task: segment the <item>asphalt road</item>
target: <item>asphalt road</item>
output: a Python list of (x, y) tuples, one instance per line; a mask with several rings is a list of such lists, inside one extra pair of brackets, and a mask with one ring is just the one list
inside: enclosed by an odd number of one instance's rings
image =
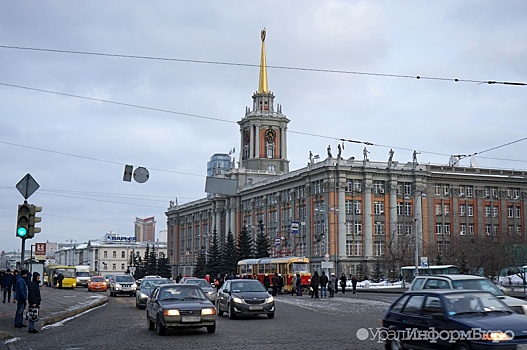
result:
[[(268, 320), (265, 316), (232, 320), (224, 316), (218, 318), (216, 334), (208, 334), (206, 329), (175, 331), (170, 331), (163, 337), (157, 335), (155, 331), (147, 331), (146, 311), (135, 309), (135, 298), (124, 296), (110, 298), (109, 303), (94, 309), (73, 319), (46, 327), (37, 334), (29, 334), (9, 344), (9, 349), (30, 349), (34, 350), (55, 349), (158, 349), (169, 348), (198, 349), (203, 348), (208, 350), (217, 349), (234, 350), (243, 349), (262, 350), (292, 348), (299, 348), (303, 350), (319, 349), (384, 349), (383, 345), (373, 338), (368, 328), (376, 329), (380, 326), (383, 311), (398, 294), (363, 293), (355, 295), (338, 293), (336, 298), (315, 300), (305, 296), (300, 298), (287, 295), (277, 296), (276, 317)], [(361, 338), (357, 338), (357, 330)]]

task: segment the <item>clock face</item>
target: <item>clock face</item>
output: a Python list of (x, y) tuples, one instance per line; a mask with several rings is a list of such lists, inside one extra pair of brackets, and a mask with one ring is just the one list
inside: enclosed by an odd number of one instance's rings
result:
[(272, 142), (273, 141), (276, 139), (276, 131), (272, 129), (267, 129), (265, 132), (265, 137), (266, 141)]

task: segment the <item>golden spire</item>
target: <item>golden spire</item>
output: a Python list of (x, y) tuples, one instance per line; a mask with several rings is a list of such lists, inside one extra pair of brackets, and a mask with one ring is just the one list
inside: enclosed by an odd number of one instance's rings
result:
[(264, 28), (261, 32), (261, 39), (262, 43), (261, 52), (260, 73), (259, 78), (259, 82), (258, 93), (268, 93), (269, 91), (268, 89), (267, 72), (266, 60), (265, 45), (266, 29), (264, 26)]

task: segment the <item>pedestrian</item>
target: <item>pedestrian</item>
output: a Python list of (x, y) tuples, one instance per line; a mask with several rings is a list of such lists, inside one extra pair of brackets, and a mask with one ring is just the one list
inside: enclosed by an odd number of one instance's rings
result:
[(210, 282), (210, 275), (208, 274), (205, 275), (205, 279), (209, 284)]
[(342, 273), (342, 275), (340, 279), (340, 283), (342, 290), (343, 295), (345, 292), (346, 285), (347, 279), (345, 273)]
[(352, 284), (353, 295), (354, 294), (356, 294), (357, 279), (355, 275), (353, 273), (351, 278)]
[(329, 280), (326, 274), (325, 275), (325, 271), (322, 271), (322, 273), (319, 279), (320, 283), (321, 295), (322, 298), (326, 297), (327, 299), (327, 285), (329, 281)]
[(329, 279), (328, 287), (329, 295), (330, 298), (334, 297), (335, 292), (335, 288), (337, 281), (337, 280), (334, 273), (331, 273), (331, 275)]
[(312, 277), (311, 282), (311, 286), (313, 290), (312, 293), (311, 298), (318, 299), (319, 299), (319, 295), (318, 291), (320, 283), (320, 278), (318, 274), (318, 271), (315, 271), (313, 276)]
[(297, 296), (302, 296), (302, 283), (301, 276), (298, 272), (296, 275), (297, 280), (296, 281), (296, 290)]
[[(41, 303), (40, 284), (40, 274), (37, 272), (33, 272), (33, 277), (32, 281), (28, 285), (28, 304), (29, 310), (34, 312), (34, 316), (29, 316), (28, 329), (28, 333), (38, 333), (38, 330), (35, 329), (35, 322), (38, 321), (38, 311)], [(36, 309), (36, 311), (33, 310)]]
[(19, 270), (15, 269), (13, 272), (14, 279), (13, 282), (12, 286), (13, 296), (13, 303), (16, 303), (17, 301), (17, 297), (15, 287), (17, 277), (19, 274)]
[(275, 273), (272, 278), (271, 283), (272, 281), (272, 296), (276, 296), (278, 292), (279, 288), (279, 284), (280, 284), (278, 273), (275, 272)]
[(269, 291), (270, 286), (271, 284), (270, 279), (267, 273), (264, 276), (263, 280), (263, 284), (267, 291)]
[(282, 295), (282, 291), (284, 286), (284, 280), (281, 274), (278, 274), (279, 282), (278, 290), (278, 294)]
[(2, 279), (1, 283), (3, 290), (3, 303), (7, 302), (6, 301), (6, 296), (7, 294), (7, 299), (9, 304), (11, 301), (11, 294), (15, 280), (15, 278), (10, 269), (8, 268), (4, 274), (2, 275)]
[(295, 274), (294, 274), (291, 281), (291, 295), (294, 296), (296, 292), (297, 279), (297, 275)]
[(27, 325), (23, 324), (23, 313), (26, 305), (27, 297), (27, 285), (25, 279), (30, 271), (24, 269), (20, 273), (16, 278), (15, 285), (15, 290), (17, 301), (17, 308), (15, 316), (15, 320), (14, 327), (19, 328), (27, 327)]
[(335, 277), (335, 282), (334, 286), (335, 290), (335, 294), (339, 293), (338, 292), (339, 279)]
[(176, 283), (179, 283), (183, 277), (181, 273), (180, 272), (176, 278)]
[(62, 272), (59, 272), (57, 279), (58, 281), (59, 289), (62, 289), (63, 279), (64, 281), (64, 276)]

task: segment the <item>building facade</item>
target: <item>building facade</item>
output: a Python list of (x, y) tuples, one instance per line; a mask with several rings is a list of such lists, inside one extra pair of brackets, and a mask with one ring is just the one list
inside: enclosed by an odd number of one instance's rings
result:
[(134, 223), (135, 231), (135, 237), (138, 242), (155, 242), (155, 234), (156, 222), (154, 217), (151, 217), (143, 219), (137, 217)]
[[(274, 95), (268, 90), (265, 54), (265, 32), (263, 30), (259, 88), (253, 95), (252, 108), (246, 108), (245, 116), (240, 120), (240, 143), (239, 166), (230, 170), (225, 176), (238, 181), (237, 195), (214, 194), (206, 198), (180, 205), (171, 205), (166, 212), (167, 222), (168, 253), (173, 265), (173, 274), (192, 275), (200, 252), (203, 248), (208, 249), (214, 229), (223, 243), (229, 229), (235, 236), (245, 227), (255, 240), (260, 220), (270, 242), (274, 244), (270, 254), (274, 256), (292, 255), (310, 257), (314, 269), (321, 269), (329, 259), (330, 272), (369, 276), (378, 266), (378, 262), (390, 256), (405, 254), (412, 259), (414, 250), (421, 257), (428, 254), (425, 250), (432, 246), (440, 253), (447, 252), (455, 236), (494, 237), (498, 240), (514, 235), (516, 241), (525, 242), (525, 228), (527, 224), (527, 171), (488, 169), (456, 166), (455, 161), (448, 165), (419, 164), (416, 151), (411, 162), (395, 161), (391, 150), (387, 161), (369, 161), (368, 150), (364, 147), (363, 159), (343, 159), (340, 147), (334, 156), (328, 146), (326, 159), (320, 160), (312, 155), (307, 166), (290, 172), (287, 157), (287, 127), (289, 120), (282, 113), (282, 107), (274, 104)], [(292, 223), (298, 223), (298, 233), (292, 233)]]

